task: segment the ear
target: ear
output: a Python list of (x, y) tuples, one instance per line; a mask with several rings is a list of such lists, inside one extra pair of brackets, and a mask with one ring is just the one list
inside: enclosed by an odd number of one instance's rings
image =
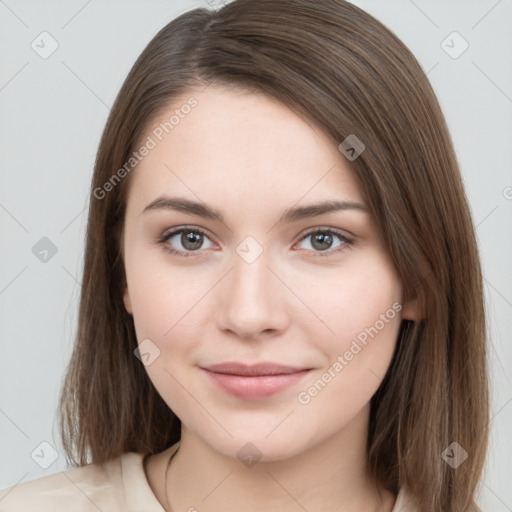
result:
[(123, 295), (123, 299), (125, 307), (128, 313), (132, 315), (133, 313), (132, 307), (127, 286), (126, 285)]
[(422, 316), (417, 298), (413, 298), (404, 302), (401, 313), (402, 313), (402, 318), (413, 321), (418, 321), (422, 319)]

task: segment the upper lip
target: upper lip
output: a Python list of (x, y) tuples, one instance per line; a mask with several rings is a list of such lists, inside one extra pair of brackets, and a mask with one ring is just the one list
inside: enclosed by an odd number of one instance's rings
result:
[(271, 362), (264, 362), (251, 365), (238, 362), (226, 362), (217, 364), (201, 368), (217, 373), (247, 376), (271, 375), (290, 374), (310, 369), (306, 368), (294, 367)]

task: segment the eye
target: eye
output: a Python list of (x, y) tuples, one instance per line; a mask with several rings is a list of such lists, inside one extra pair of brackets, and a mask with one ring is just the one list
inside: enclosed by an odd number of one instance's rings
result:
[[(166, 233), (156, 241), (163, 245), (166, 251), (174, 255), (181, 257), (189, 257), (201, 252), (201, 249), (211, 248), (211, 244), (209, 247), (203, 247), (205, 238), (210, 240), (205, 231), (199, 228), (185, 226)], [(327, 228), (323, 229), (315, 228), (304, 235), (299, 242), (300, 244), (311, 237), (310, 247), (305, 249), (315, 252), (314, 257), (319, 256), (328, 256), (342, 252), (355, 243), (355, 242), (337, 230)], [(332, 250), (333, 244), (336, 238), (341, 242)]]
[[(314, 253), (315, 251), (314, 257), (319, 256), (329, 256), (345, 250), (355, 242), (337, 230), (329, 229), (319, 229), (317, 228), (310, 231), (302, 237), (301, 242), (311, 238), (310, 246)], [(333, 245), (333, 242), (337, 237), (341, 242), (335, 249), (331, 249)]]
[[(158, 243), (162, 244), (168, 252), (176, 256), (185, 257), (194, 256), (193, 252), (199, 252), (200, 249), (205, 249), (202, 246), (205, 238), (209, 239), (204, 231), (198, 228), (192, 227), (183, 227), (164, 234), (158, 241)], [(175, 249), (176, 245), (179, 249)]]

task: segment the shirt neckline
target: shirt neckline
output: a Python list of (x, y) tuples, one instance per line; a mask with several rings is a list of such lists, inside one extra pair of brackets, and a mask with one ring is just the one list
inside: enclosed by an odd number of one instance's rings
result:
[[(165, 510), (154, 494), (146, 475), (144, 468), (144, 459), (148, 454), (130, 452), (124, 454), (121, 459), (123, 483), (127, 508), (127, 512), (165, 512)], [(175, 452), (179, 445), (179, 442), (172, 446), (171, 454)]]
[[(144, 459), (148, 454), (130, 452), (125, 454), (121, 457), (122, 475), (125, 497), (128, 512), (165, 512), (165, 510), (159, 502), (149, 484), (144, 468)], [(414, 512), (411, 501), (402, 487), (397, 496), (392, 512)], [(171, 456), (179, 446), (179, 441), (172, 446)]]

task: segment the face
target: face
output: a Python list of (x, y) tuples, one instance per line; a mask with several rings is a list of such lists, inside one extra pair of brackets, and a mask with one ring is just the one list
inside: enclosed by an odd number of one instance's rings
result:
[[(255, 445), (267, 461), (291, 457), (343, 431), (368, 404), (385, 374), (393, 354), (401, 318), (412, 315), (409, 305), (402, 304), (402, 285), (350, 169), (335, 142), (315, 126), (268, 96), (210, 86), (205, 91), (184, 95), (154, 122), (147, 134), (155, 143), (130, 176), (123, 246), (127, 282), (124, 304), (133, 317), (137, 338), (146, 359), (145, 368), (156, 389), (188, 430), (219, 452), (232, 457), (249, 441)], [(167, 134), (161, 127), (178, 108), (179, 120)], [(311, 204), (337, 202), (339, 209), (311, 209)], [(193, 108), (183, 108), (188, 99)]]

